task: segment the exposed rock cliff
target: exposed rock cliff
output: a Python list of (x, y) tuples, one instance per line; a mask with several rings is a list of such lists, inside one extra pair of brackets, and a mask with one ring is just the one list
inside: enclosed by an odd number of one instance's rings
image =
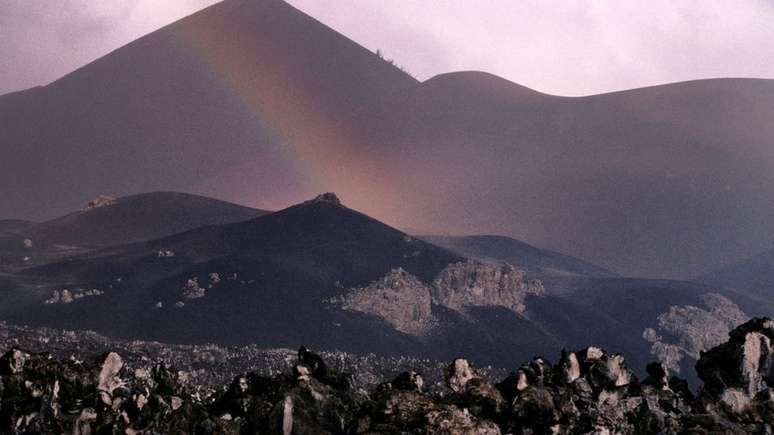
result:
[(666, 312), (658, 316), (658, 328), (647, 328), (643, 333), (643, 338), (652, 343), (652, 353), (658, 357), (660, 361), (672, 370), (679, 373), (681, 368), (681, 361), (685, 358), (696, 361), (702, 351), (709, 349), (725, 341), (730, 330), (749, 319), (738, 306), (720, 294), (708, 293), (700, 297), (704, 307), (689, 306), (673, 306)]
[(461, 312), (469, 307), (482, 306), (501, 306), (511, 310), (518, 314), (522, 314), (526, 311), (525, 300), (528, 295), (544, 295), (544, 289), (539, 280), (525, 280), (525, 272), (507, 264), (502, 265), (486, 264), (469, 261), (450, 264), (428, 285), (402, 269), (394, 269), (381, 279), (374, 282), (365, 287), (351, 290), (348, 294), (331, 300), (346, 310), (356, 311), (379, 316), (400, 331), (417, 335), (425, 333), (436, 323), (432, 310), (433, 304)]
[(432, 283), (432, 294), (434, 303), (456, 310), (462, 310), (467, 307), (476, 306), (501, 306), (509, 309), (521, 315), (526, 309), (524, 302), (528, 295), (544, 295), (544, 289), (541, 282), (535, 280), (529, 281), (525, 279), (526, 273), (509, 264), (485, 264), (469, 261), (452, 264), (444, 269)]
[(379, 316), (389, 323), (397, 330), (411, 334), (421, 334), (427, 331), (433, 324), (432, 305), (431, 296), (428, 287), (411, 274), (399, 268), (391, 271), (384, 277), (363, 288), (355, 289), (345, 296), (337, 299), (343, 309), (362, 312)]

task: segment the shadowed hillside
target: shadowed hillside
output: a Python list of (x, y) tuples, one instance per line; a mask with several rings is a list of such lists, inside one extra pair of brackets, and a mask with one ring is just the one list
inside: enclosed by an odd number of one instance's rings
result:
[(774, 213), (774, 151), (774, 83), (768, 80), (742, 79), (701, 80), (577, 98), (546, 95), (483, 72), (462, 72), (439, 75), (421, 84), (381, 58), (279, 0), (227, 0), (133, 42), (47, 86), (0, 97), (0, 135), (4, 141), (0, 157), (0, 217), (43, 220), (75, 208), (84, 195), (178, 189), (275, 210), (322, 190), (334, 190), (349, 198), (350, 205), (398, 227), (421, 228), (430, 233), (501, 234), (584, 259), (620, 275), (688, 279), (770, 248)]

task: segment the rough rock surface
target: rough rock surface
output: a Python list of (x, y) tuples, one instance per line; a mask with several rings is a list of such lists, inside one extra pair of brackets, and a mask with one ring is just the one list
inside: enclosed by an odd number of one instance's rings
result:
[(355, 289), (338, 301), (343, 309), (372, 314), (381, 317), (398, 330), (406, 333), (418, 335), (424, 333), (432, 326), (434, 319), (432, 312), (432, 302), (429, 289), (415, 277), (404, 270), (400, 268), (391, 271), (384, 277), (363, 288)]
[(585, 434), (716, 433), (720, 434), (771, 433), (774, 422), (774, 352), (774, 320), (753, 319), (731, 332), (729, 341), (701, 354), (697, 369), (705, 384), (695, 398), (681, 379), (669, 378), (667, 368), (658, 362), (648, 366), (648, 377), (640, 383), (625, 366), (623, 357), (592, 347), (575, 352), (564, 351), (555, 366), (541, 357), (525, 364), (497, 385), (488, 382), (464, 359), (456, 359), (447, 370), (448, 391), (441, 393), (425, 392), (421, 375), (409, 371), (368, 391), (352, 388), (349, 375), (331, 370), (320, 356), (301, 347), (291, 371), (269, 377), (253, 373), (236, 375), (228, 386), (205, 396), (170, 367), (156, 365), (130, 371), (117, 353), (106, 353), (92, 362), (61, 360), (12, 348), (0, 358), (0, 433), (29, 433), (56, 434), (130, 433), (250, 434), (257, 433), (306, 434), (545, 434), (554, 433)]
[(311, 203), (318, 202), (325, 202), (330, 203), (341, 206), (343, 205), (341, 201), (335, 193), (331, 192), (327, 192), (319, 195), (313, 199), (306, 202), (308, 203), (313, 202)]
[(106, 195), (100, 195), (88, 203), (84, 210), (85, 211), (93, 210), (94, 209), (114, 205), (116, 202), (116, 198)]
[(689, 305), (683, 306), (673, 306), (666, 312), (658, 316), (658, 328), (647, 328), (643, 333), (643, 338), (652, 344), (651, 352), (671, 370), (679, 373), (681, 369), (681, 363), (685, 358), (694, 361), (698, 359), (702, 351), (709, 349), (724, 342), (730, 330), (744, 322), (748, 319), (747, 315), (735, 304), (724, 296), (713, 293), (708, 293), (701, 296), (703, 308)]
[(520, 314), (526, 310), (524, 300), (529, 295), (544, 295), (544, 289), (541, 282), (534, 280), (530, 281), (525, 279), (526, 273), (509, 264), (483, 264), (471, 261), (454, 263), (444, 269), (433, 282), (432, 289), (433, 300), (438, 304), (453, 309), (459, 310), (472, 306), (502, 306)]
[(364, 287), (351, 290), (347, 295), (330, 300), (346, 310), (357, 311), (378, 316), (400, 331), (417, 335), (425, 334), (436, 322), (432, 312), (432, 304), (462, 312), (468, 307), (484, 306), (499, 306), (507, 308), (518, 314), (523, 314), (526, 310), (525, 299), (530, 295), (541, 295), (545, 293), (542, 283), (537, 280), (526, 280), (525, 272), (507, 264), (485, 264), (472, 261), (451, 264), (441, 271), (431, 284), (424, 284), (417, 278), (400, 268), (392, 270), (384, 277)]

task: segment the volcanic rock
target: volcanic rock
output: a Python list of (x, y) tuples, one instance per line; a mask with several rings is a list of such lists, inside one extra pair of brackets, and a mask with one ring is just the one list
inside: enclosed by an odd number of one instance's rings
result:
[(236, 376), (227, 388), (204, 395), (170, 367), (159, 365), (130, 369), (116, 352), (107, 353), (92, 361), (58, 360), (46, 354), (34, 354), (13, 348), (0, 357), (0, 433), (22, 434), (163, 433), (222, 434), (276, 433), (281, 434), (545, 434), (554, 433), (581, 434), (720, 433), (724, 434), (771, 433), (774, 413), (771, 341), (774, 335), (774, 320), (756, 318), (730, 332), (728, 341), (702, 354), (696, 368), (705, 384), (695, 399), (683, 381), (671, 377), (663, 363), (649, 364), (647, 378), (641, 383), (627, 370), (622, 357), (593, 346), (576, 352), (563, 351), (557, 365), (538, 356), (495, 386), (478, 374), (467, 359), (456, 359), (447, 369), (448, 392), (424, 392), (421, 374), (406, 371), (389, 382), (384, 382), (371, 391), (352, 388), (349, 375), (331, 370), (321, 356), (303, 347), (299, 350), (293, 371), (265, 377), (252, 372)]

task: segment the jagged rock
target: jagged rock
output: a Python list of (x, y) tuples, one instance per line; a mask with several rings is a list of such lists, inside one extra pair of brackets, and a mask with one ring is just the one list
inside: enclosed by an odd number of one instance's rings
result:
[(189, 299), (197, 299), (205, 296), (207, 289), (200, 286), (199, 283), (198, 278), (194, 277), (187, 280), (183, 288), (183, 297)]
[(101, 296), (105, 294), (104, 291), (97, 289), (83, 290), (85, 289), (77, 289), (72, 291), (68, 289), (64, 289), (62, 290), (54, 290), (51, 297), (43, 302), (46, 304), (69, 304), (83, 298), (97, 296)]
[(0, 358), (0, 375), (15, 375), (20, 373), (23, 371), (25, 363), (29, 360), (30, 356), (29, 354), (19, 349), (12, 349), (1, 357)]
[(112, 406), (114, 398), (114, 391), (124, 386), (124, 382), (120, 379), (119, 375), (123, 367), (123, 361), (119, 355), (113, 352), (109, 352), (105, 357), (99, 374), (97, 388), (101, 399), (107, 406)]
[(115, 204), (116, 200), (114, 197), (106, 195), (99, 195), (98, 197), (88, 203), (84, 210), (87, 211), (102, 207), (110, 206)]
[(523, 314), (526, 309), (525, 300), (529, 295), (543, 295), (544, 291), (542, 284), (538, 281), (525, 280), (525, 273), (508, 264), (500, 265), (484, 264), (470, 261), (451, 264), (441, 271), (434, 281), (428, 285), (401, 268), (391, 270), (388, 274), (364, 287), (352, 289), (347, 294), (328, 300), (344, 309), (375, 315), (382, 318), (399, 331), (414, 335), (424, 335), (438, 323), (433, 313), (433, 304), (458, 311), (477, 306), (501, 306), (511, 310), (518, 314)]
[(647, 365), (646, 370), (649, 376), (643, 381), (643, 385), (648, 385), (658, 389), (669, 389), (669, 369), (662, 363), (654, 362)]
[(580, 365), (577, 356), (574, 352), (567, 352), (566, 350), (562, 350), (559, 362), (560, 383), (570, 384), (580, 377), (581, 374), (580, 369)]
[(529, 281), (525, 279), (525, 272), (510, 265), (483, 264), (471, 261), (454, 263), (445, 268), (434, 281), (432, 287), (432, 297), (434, 302), (440, 305), (457, 310), (473, 306), (502, 306), (520, 314), (526, 310), (525, 300), (528, 295), (543, 295), (545, 292), (541, 282), (536, 280)]
[(302, 346), (299, 350), (297, 355), (298, 359), (298, 363), (295, 370), (302, 371), (308, 375), (319, 379), (324, 377), (327, 375), (328, 371), (326, 364), (320, 356), (314, 353), (309, 351), (306, 347)]
[(592, 386), (596, 388), (611, 389), (627, 386), (631, 382), (633, 375), (624, 365), (624, 356), (615, 354), (613, 355), (604, 355), (593, 362), (588, 371), (589, 379)]
[[(658, 331), (653, 328), (646, 328), (643, 333), (643, 338), (652, 344), (651, 352), (672, 371), (679, 373), (681, 369), (681, 361), (687, 358), (698, 360), (701, 351), (712, 348), (725, 341), (728, 332), (748, 319), (745, 313), (735, 304), (724, 296), (714, 293), (707, 293), (700, 296), (704, 308), (689, 305), (683, 306), (673, 306), (666, 312), (658, 316)], [(672, 341), (667, 340), (661, 336), (673, 337)]]
[(702, 352), (701, 356), (696, 366), (698, 375), (704, 383), (703, 391), (714, 396), (719, 396), (726, 388), (738, 388), (750, 398), (767, 387), (774, 387), (774, 352), (772, 348), (772, 341), (774, 337), (774, 320), (757, 318), (750, 321), (738, 327), (729, 334), (729, 341), (706, 352)]
[(499, 428), (494, 422), (485, 420), (481, 421), (470, 414), (467, 409), (460, 409), (456, 407), (448, 406), (440, 410), (429, 413), (427, 418), (428, 422), (426, 433), (436, 435), (500, 435), (501, 432)]
[(774, 321), (769, 319), (755, 318), (741, 325), (729, 333), (729, 341), (702, 353), (696, 367), (698, 375), (704, 382), (699, 395), (699, 402), (708, 412), (720, 414), (732, 422), (756, 427), (762, 423), (773, 424), (774, 397), (771, 392), (774, 387), (774, 349), (771, 344), (774, 339)]
[(392, 387), (399, 390), (410, 391), (416, 391), (421, 392), (424, 385), (424, 381), (421, 375), (413, 371), (409, 372), (403, 372), (392, 381), (391, 384)]
[(457, 393), (463, 392), (467, 383), (473, 378), (477, 377), (474, 371), (467, 360), (460, 358), (454, 360), (447, 370), (446, 379), (447, 386), (453, 391)]
[(306, 202), (322, 202), (329, 203), (341, 206), (342, 203), (336, 194), (332, 192), (327, 192), (319, 195), (312, 200)]
[(391, 271), (383, 278), (362, 288), (352, 290), (351, 292), (335, 301), (340, 304), (343, 309), (377, 315), (385, 320), (398, 330), (410, 334), (421, 335), (428, 331), (433, 324), (435, 320), (432, 314), (432, 302), (429, 288), (412, 275), (399, 267)]
[(164, 365), (129, 368), (116, 352), (107, 353), (92, 362), (54, 359), (47, 355), (12, 349), (0, 357), (0, 433), (20, 434), (37, 433), (93, 434), (97, 433), (292, 434), (502, 434), (540, 434), (557, 433), (580, 434), (711, 434), (771, 433), (774, 413), (771, 341), (774, 334), (774, 321), (757, 318), (731, 331), (728, 341), (702, 354), (696, 368), (706, 383), (695, 398), (683, 380), (668, 377), (668, 370), (662, 363), (649, 364), (647, 379), (640, 384), (624, 366), (622, 357), (593, 346), (576, 352), (563, 351), (556, 366), (541, 357), (523, 365), (495, 387), (475, 371), (467, 360), (457, 358), (447, 370), (448, 393), (424, 392), (422, 376), (415, 372), (405, 372), (369, 392), (351, 387), (348, 376), (330, 369), (321, 356), (301, 347), (291, 373), (280, 373), (271, 377), (250, 373), (236, 376), (227, 388), (204, 395), (187, 383), (185, 374)]

